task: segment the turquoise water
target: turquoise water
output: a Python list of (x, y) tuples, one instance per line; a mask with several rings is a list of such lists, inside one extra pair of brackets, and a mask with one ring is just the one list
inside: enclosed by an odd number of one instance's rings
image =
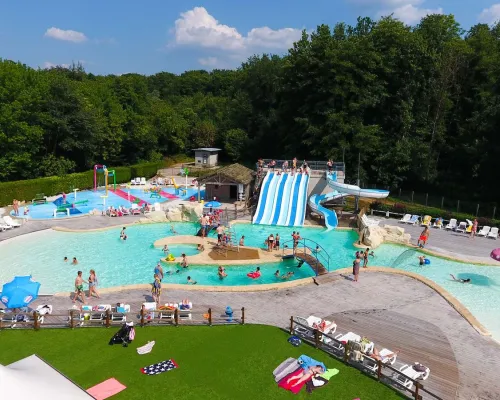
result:
[[(42, 284), (40, 293), (50, 293), (72, 290), (76, 271), (81, 268), (86, 278), (91, 268), (96, 270), (101, 288), (152, 282), (154, 266), (164, 255), (162, 249), (153, 247), (153, 243), (160, 238), (171, 236), (169, 224), (147, 224), (127, 227), (128, 241), (119, 240), (120, 228), (105, 231), (81, 233), (70, 233), (48, 230), (0, 242), (0, 285), (18, 275), (30, 274)], [(432, 280), (447, 290), (463, 304), (500, 340), (500, 267), (480, 266), (450, 261), (429, 255), (431, 265), (419, 266), (417, 256), (421, 254), (417, 250), (407, 251), (407, 247), (387, 244), (379, 247), (370, 261), (371, 265), (394, 267), (420, 274)], [(221, 281), (217, 275), (216, 266), (192, 266), (176, 274), (177, 266), (169, 263), (164, 266), (165, 271), (170, 270), (174, 273), (165, 277), (164, 282), (177, 283), (186, 283), (188, 275), (202, 285), (240, 285), (274, 283), (282, 281), (273, 276), (278, 268), (282, 274), (293, 270), (292, 280), (313, 276), (313, 270), (306, 265), (298, 269), (294, 260), (261, 265), (262, 277), (253, 281), (245, 275), (255, 269), (257, 265), (226, 267), (228, 277)], [(330, 258), (330, 270), (351, 266), (356, 249), (352, 246), (358, 235), (352, 231), (332, 231), (325, 233), (324, 229), (310, 228), (299, 228), (300, 235), (319, 243), (325, 249), (320, 253), (323, 263), (327, 264), (327, 254)], [(238, 238), (245, 235), (245, 245), (264, 248), (264, 242), (270, 233), (281, 235), (281, 244), (291, 241), (292, 228), (278, 227), (243, 224), (236, 224), (235, 228)], [(194, 235), (198, 229), (194, 223), (173, 223), (175, 230), (183, 235)], [(196, 247), (187, 245), (169, 245), (171, 251), (177, 256), (184, 252), (189, 256), (197, 253)], [(472, 278), (472, 284), (462, 284), (454, 281), (449, 277), (451, 272), (458, 278)], [(65, 256), (71, 259), (76, 256), (80, 263), (76, 266), (62, 261)]]
[(197, 245), (181, 244), (172, 244), (168, 246), (169, 251), (168, 254), (173, 254), (175, 258), (176, 257), (180, 257), (183, 253), (187, 256), (192, 256), (200, 253), (197, 249)]

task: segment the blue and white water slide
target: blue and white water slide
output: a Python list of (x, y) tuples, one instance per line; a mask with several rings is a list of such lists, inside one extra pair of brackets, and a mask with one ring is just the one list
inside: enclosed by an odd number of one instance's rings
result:
[[(287, 220), (291, 204), (292, 193), (297, 179), (298, 174), (294, 175), (289, 175), (289, 176), (285, 184), (282, 196), (282, 201), (278, 211), (278, 207), (276, 208), (276, 212), (275, 217), (272, 222), (272, 226), (273, 225), (285, 226)], [(279, 217), (276, 220), (276, 215)]]
[(267, 196), (264, 207), (264, 211), (261, 219), (254, 222), (257, 224), (270, 224), (270, 220), (276, 203), (277, 198), (279, 194), (279, 190), (281, 182), (283, 181), (284, 175), (280, 175), (274, 174), (274, 177), (271, 179)]
[(327, 201), (341, 198), (349, 195), (356, 196), (363, 198), (385, 198), (389, 195), (389, 191), (373, 189), (362, 189), (356, 185), (350, 185), (338, 182), (336, 178), (336, 173), (331, 174), (327, 174), (327, 183), (330, 188), (334, 189), (334, 191), (327, 194), (321, 195), (316, 194), (310, 197), (308, 202), (311, 209), (317, 213), (324, 216), (327, 229), (327, 231), (334, 229), (338, 226), (338, 219), (335, 211), (326, 208), (321, 204)]
[(297, 208), (296, 217), (292, 225), (290, 220), (290, 226), (303, 226), (306, 212), (307, 200), (308, 193), (309, 175), (304, 175), (301, 180), (298, 195)]
[(274, 178), (274, 173), (269, 171), (268, 171), (261, 184), (261, 190), (258, 203), (256, 212), (253, 219), (253, 223), (259, 223), (263, 215), (268, 193), (271, 180)]

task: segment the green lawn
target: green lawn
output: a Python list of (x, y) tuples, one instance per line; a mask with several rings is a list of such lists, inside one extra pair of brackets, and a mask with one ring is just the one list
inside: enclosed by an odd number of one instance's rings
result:
[[(304, 388), (297, 396), (278, 387), (273, 378), (272, 372), (277, 365), (288, 357), (297, 357), (304, 353), (323, 362), (327, 367), (340, 369), (340, 373), (332, 379), (328, 385), (313, 392), (312, 396), (325, 399), (350, 400), (358, 397), (362, 400), (385, 400), (406, 398), (398, 393), (306, 344), (294, 347), (287, 342), (288, 334), (276, 328), (258, 325), (239, 326), (189, 327), (137, 327), (135, 341), (126, 349), (120, 345), (108, 346), (109, 339), (119, 328), (76, 329), (72, 331), (68, 329), (47, 329), (38, 331), (18, 330), (0, 331), (0, 363), (5, 365), (35, 353), (86, 389), (113, 376), (128, 387), (112, 399), (229, 399), (299, 399), (309, 397)], [(179, 368), (156, 376), (143, 375), (139, 368), (171, 358), (178, 362)], [(155, 340), (156, 344), (151, 353), (146, 355), (138, 355), (135, 349), (149, 340)]]

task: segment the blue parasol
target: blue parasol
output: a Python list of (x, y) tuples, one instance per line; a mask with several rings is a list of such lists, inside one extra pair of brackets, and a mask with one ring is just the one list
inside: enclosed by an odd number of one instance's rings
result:
[(222, 206), (222, 204), (220, 202), (216, 201), (211, 201), (204, 204), (205, 209), (206, 208), (218, 208)]
[(40, 286), (40, 283), (33, 281), (31, 276), (16, 276), (11, 282), (4, 284), (0, 297), (0, 301), (8, 308), (19, 308), (27, 306), (30, 303), (37, 298)]

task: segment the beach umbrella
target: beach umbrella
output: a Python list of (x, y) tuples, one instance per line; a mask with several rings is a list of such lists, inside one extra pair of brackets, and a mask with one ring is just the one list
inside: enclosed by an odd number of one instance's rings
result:
[(19, 308), (27, 306), (30, 303), (37, 298), (40, 286), (40, 283), (33, 281), (31, 276), (16, 276), (11, 282), (4, 284), (0, 297), (0, 301), (8, 308)]
[(490, 254), (490, 257), (495, 260), (500, 262), (500, 248), (498, 248), (493, 250), (492, 250)]
[(218, 208), (222, 206), (222, 204), (220, 202), (216, 201), (211, 201), (204, 204), (205, 209), (206, 208)]

